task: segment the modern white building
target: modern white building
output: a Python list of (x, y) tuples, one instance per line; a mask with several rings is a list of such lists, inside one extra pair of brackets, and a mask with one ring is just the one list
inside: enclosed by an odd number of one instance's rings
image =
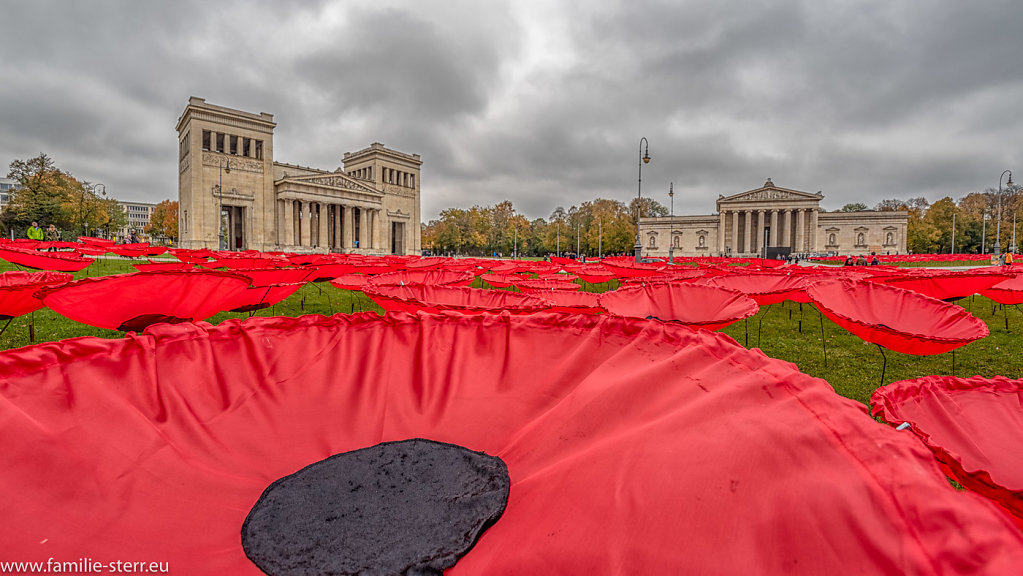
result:
[(136, 234), (142, 234), (148, 226), (156, 204), (137, 202), (118, 201), (118, 204), (127, 217), (127, 224), (118, 233), (118, 238), (123, 238), (127, 235), (129, 231), (134, 230)]

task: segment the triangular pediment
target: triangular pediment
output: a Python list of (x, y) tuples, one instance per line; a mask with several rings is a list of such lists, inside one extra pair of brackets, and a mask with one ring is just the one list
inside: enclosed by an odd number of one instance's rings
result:
[(340, 173), (330, 173), (328, 174), (320, 174), (300, 176), (286, 176), (274, 184), (279, 184), (286, 182), (316, 186), (342, 190), (348, 190), (382, 197), (382, 193), (374, 189), (363, 184), (352, 178)]
[(762, 187), (718, 199), (718, 204), (724, 203), (741, 202), (765, 202), (781, 200), (803, 200), (819, 202), (824, 196), (820, 193), (811, 193), (779, 187), (774, 185), (769, 179)]

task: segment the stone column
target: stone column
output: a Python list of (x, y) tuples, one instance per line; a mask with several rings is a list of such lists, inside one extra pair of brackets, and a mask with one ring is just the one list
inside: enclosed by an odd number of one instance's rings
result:
[(818, 219), (819, 209), (812, 209), (810, 213), (810, 223), (809, 227), (810, 239), (810, 250), (814, 251), (818, 250), (818, 230), (819, 226)]
[(343, 248), (343, 235), (342, 231), (343, 221), (343, 207), (338, 204), (333, 205), (334, 219), (334, 245), (335, 249), (339, 250)]
[(806, 252), (805, 231), (804, 232), (805, 224), (805, 210), (801, 208), (796, 210), (796, 224), (795, 228), (796, 232), (796, 246), (795, 248), (797, 252)]
[(718, 249), (718, 253), (723, 254), (725, 250), (726, 217), (723, 211), (719, 213)]
[(343, 215), (342, 238), (342, 246), (347, 249), (354, 247), (354, 226), (353, 207), (349, 205), (344, 205), (342, 208)]
[(751, 245), (753, 218), (753, 210), (744, 210), (745, 218), (743, 253), (752, 253)]
[(790, 209), (785, 211), (786, 216), (785, 235), (785, 246), (788, 246), (794, 250), (793, 241), (794, 243), (793, 234), (795, 219), (795, 211)]
[(733, 254), (737, 254), (740, 252), (739, 247), (739, 211), (731, 211), (732, 221), (732, 243), (731, 245)]
[(279, 245), (285, 245), (286, 215), (286, 200), (275, 200), (276, 216), (276, 228), (275, 232), (276, 238), (276, 243)]
[(382, 217), (382, 209), (377, 209), (373, 211), (373, 222), (374, 238), (373, 243), (374, 247), (385, 252), (389, 252), (389, 248), (386, 244), (384, 234), (385, 227), (384, 220)]
[(778, 246), (780, 237), (778, 226), (779, 224), (779, 220), (778, 216), (779, 212), (777, 209), (771, 211), (771, 229), (769, 242), (769, 246), (774, 247)]
[(322, 202), (318, 204), (318, 247), (330, 250), (329, 249), (328, 232), (328, 205)]
[(369, 211), (359, 206), (359, 249), (365, 250), (369, 248)]
[(295, 236), (294, 213), (294, 200), (290, 199), (284, 200), (283, 223), (283, 233), (281, 241), (281, 245), (294, 245)]
[(300, 209), (301, 212), (299, 221), (300, 235), (299, 244), (304, 247), (308, 247), (311, 246), (311, 211), (312, 203), (306, 201), (302, 201)]
[(757, 234), (755, 243), (758, 255), (760, 254), (763, 242), (765, 227), (765, 210), (757, 210)]

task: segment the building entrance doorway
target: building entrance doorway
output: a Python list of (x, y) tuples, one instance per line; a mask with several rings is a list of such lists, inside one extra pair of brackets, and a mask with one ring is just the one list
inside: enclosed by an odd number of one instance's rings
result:
[(244, 221), (245, 208), (236, 206), (223, 206), (221, 209), (221, 220), (220, 225), (219, 244), (221, 250), (235, 250), (233, 251), (245, 250), (246, 245)]
[(398, 222), (392, 222), (391, 239), (391, 253), (395, 255), (405, 255), (405, 224)]

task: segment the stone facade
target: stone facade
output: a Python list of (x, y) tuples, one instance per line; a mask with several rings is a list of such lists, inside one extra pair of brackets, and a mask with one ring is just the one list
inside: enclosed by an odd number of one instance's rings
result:
[(907, 212), (822, 212), (819, 206), (823, 193), (810, 193), (777, 187), (769, 179), (762, 187), (730, 196), (719, 196), (716, 215), (643, 218), (639, 224), (644, 257), (669, 257), (669, 247), (674, 256), (703, 256), (764, 257), (769, 247), (787, 248), (789, 252), (800, 254), (830, 252), (855, 255), (873, 252), (880, 254), (895, 254), (906, 253)]
[(343, 157), (343, 167), (330, 171), (273, 161), (273, 131), (276, 126), (272, 114), (256, 114), (209, 104), (193, 96), (177, 123), (179, 142), (179, 235), (182, 248), (307, 252), (338, 252), (368, 254), (419, 254), (421, 247), (420, 212), (420, 156), (391, 150), (378, 143)]

